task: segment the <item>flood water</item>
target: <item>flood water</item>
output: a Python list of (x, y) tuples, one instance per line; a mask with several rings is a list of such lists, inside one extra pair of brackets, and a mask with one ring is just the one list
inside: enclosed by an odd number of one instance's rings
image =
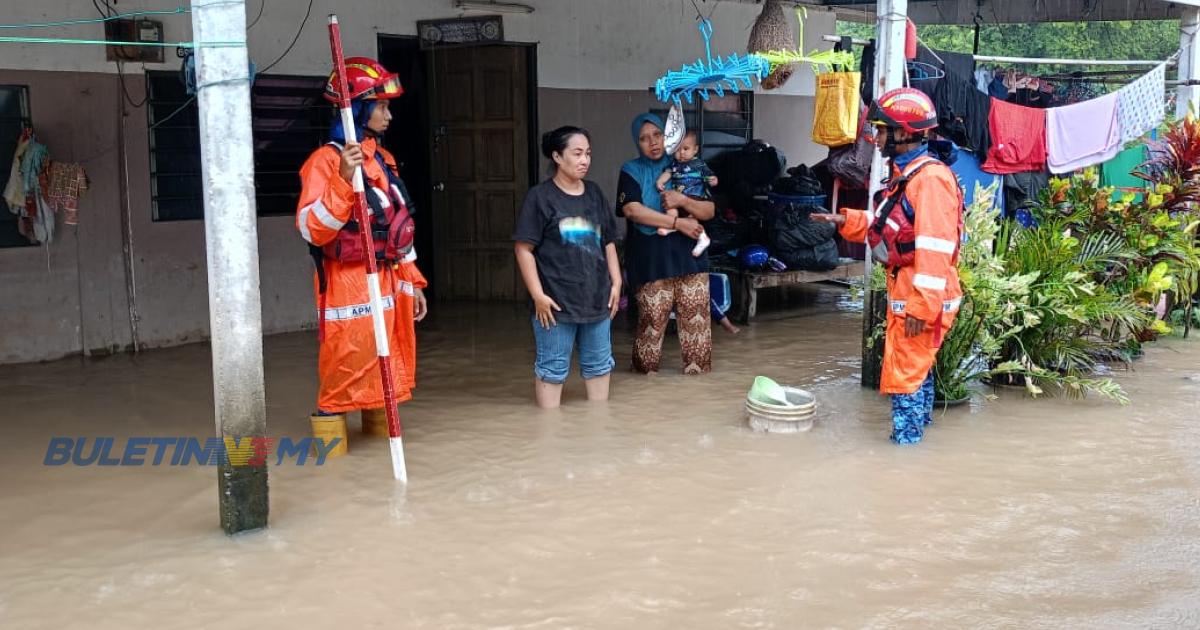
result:
[[(589, 405), (574, 374), (561, 410), (540, 412), (532, 406), (532, 337), (522, 308), (443, 306), (423, 328), (417, 399), (402, 408), (410, 486), (393, 482), (386, 441), (359, 438), (352, 419), (350, 455), (323, 466), (271, 466), (271, 528), (229, 539), (218, 528), (215, 467), (44, 467), (50, 436), (210, 436), (213, 431), (209, 354), (199, 345), (96, 360), (0, 367), (0, 628), (622, 628), (1200, 628), (1200, 343), (1176, 339), (1153, 344), (1132, 370), (1115, 372), (1134, 402), (1125, 408), (1100, 401), (1032, 400), (1006, 389), (997, 400), (939, 414), (923, 445), (899, 448), (888, 443), (887, 401), (858, 385), (860, 315), (836, 307), (842, 289), (822, 288), (788, 318), (759, 322), (735, 337), (716, 329), (715, 374), (700, 378), (678, 376), (678, 345), (669, 338), (663, 374), (651, 378), (629, 374), (630, 335), (619, 333), (612, 402)], [(269, 434), (303, 437), (315, 392), (315, 335), (272, 336), (266, 343)], [(745, 427), (741, 402), (756, 373), (812, 390), (818, 398), (817, 424), (807, 434), (759, 435)]]

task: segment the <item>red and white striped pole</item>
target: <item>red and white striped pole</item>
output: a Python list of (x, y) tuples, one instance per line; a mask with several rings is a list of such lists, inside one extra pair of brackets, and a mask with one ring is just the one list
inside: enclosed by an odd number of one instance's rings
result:
[[(367, 253), (366, 258), (367, 283), (376, 347), (382, 380), (394, 475), (397, 480), (407, 483), (407, 474), (403, 450), (402, 429), (399, 419), (390, 360), (389, 340), (385, 323), (383, 303), (370, 227), (371, 223), (365, 193), (364, 175), (361, 166), (355, 169), (352, 185), (355, 195), (354, 215), (360, 227), (359, 232), (363, 241), (363, 251)], [(339, 106), (346, 144), (357, 143), (358, 139), (347, 84), (345, 63), (337, 15), (330, 15), (328, 28), (339, 97)]]

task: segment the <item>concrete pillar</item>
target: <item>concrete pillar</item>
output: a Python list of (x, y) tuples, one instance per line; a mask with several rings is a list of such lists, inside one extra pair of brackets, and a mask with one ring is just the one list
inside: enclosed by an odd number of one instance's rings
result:
[[(904, 0), (879, 0), (877, 7), (875, 77), (862, 77), (873, 82), (873, 94), (877, 98), (887, 91), (903, 86), (906, 69), (904, 53), (908, 1)], [(867, 287), (864, 298), (863, 341), (862, 348), (862, 384), (866, 387), (878, 388), (882, 361), (883, 343), (882, 339), (870, 347), (869, 342), (875, 329), (886, 315), (887, 294), (869, 290), (872, 270), (871, 252), (868, 247), (865, 268)], [(874, 155), (871, 172), (869, 199), (873, 200), (882, 180), (887, 174), (887, 166), (882, 154), (877, 150)]]
[[(216, 430), (219, 437), (263, 440), (266, 431), (258, 251), (251, 120), (249, 63), (246, 46), (204, 47), (203, 42), (237, 42), (246, 40), (245, 2), (225, 0), (191, 0), (193, 39), (197, 42), (196, 61), (209, 296)], [(234, 466), (226, 459), (219, 468), (220, 524), (227, 534), (266, 527), (268, 517), (267, 463)]]
[[(1183, 6), (1180, 24), (1181, 37), (1180, 42), (1181, 52), (1178, 65), (1178, 79), (1182, 81), (1200, 81), (1200, 32), (1200, 7)], [(1176, 116), (1181, 119), (1189, 112), (1189, 106), (1200, 116), (1200, 85), (1179, 85), (1178, 92)]]

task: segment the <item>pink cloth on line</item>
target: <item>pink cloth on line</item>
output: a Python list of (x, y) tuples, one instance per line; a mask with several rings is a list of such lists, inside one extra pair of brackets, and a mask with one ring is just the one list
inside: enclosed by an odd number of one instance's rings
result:
[(1047, 110), (1047, 131), (1048, 163), (1051, 172), (1056, 174), (1067, 173), (1110, 160), (1122, 149), (1121, 130), (1118, 118), (1118, 93), (1114, 92), (1101, 97)]
[(1018, 105), (992, 98), (989, 125), (993, 142), (982, 170), (994, 174), (1008, 174), (1022, 172), (1041, 171), (1045, 168), (1046, 156), (1046, 110)]

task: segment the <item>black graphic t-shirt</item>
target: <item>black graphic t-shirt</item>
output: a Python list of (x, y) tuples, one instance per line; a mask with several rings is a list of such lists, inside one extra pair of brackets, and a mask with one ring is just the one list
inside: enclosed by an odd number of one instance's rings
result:
[(591, 181), (584, 181), (584, 194), (576, 196), (565, 193), (551, 179), (535, 186), (528, 192), (513, 235), (514, 240), (532, 244), (542, 288), (563, 310), (554, 317), (566, 323), (594, 323), (609, 317), (608, 300), (612, 287), (604, 248), (612, 242), (615, 232), (615, 221), (599, 187)]

